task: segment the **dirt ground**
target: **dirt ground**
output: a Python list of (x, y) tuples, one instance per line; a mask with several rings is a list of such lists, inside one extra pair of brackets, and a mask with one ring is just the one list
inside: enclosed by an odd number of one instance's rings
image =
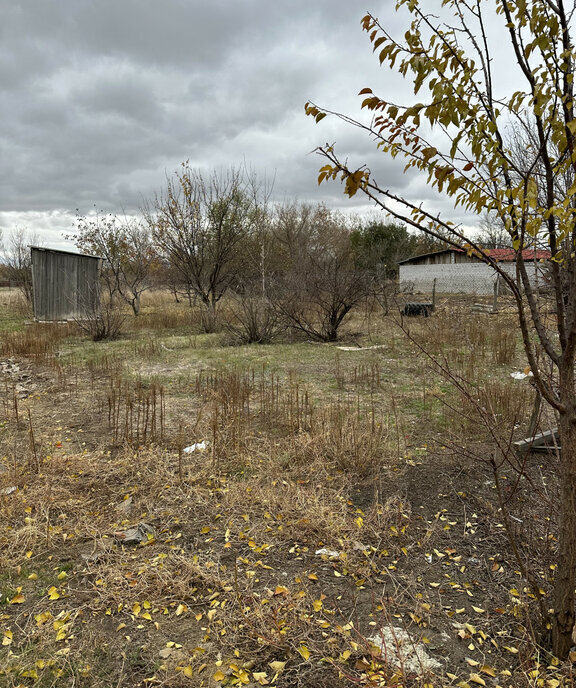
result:
[[(382, 451), (365, 438), (354, 456), (358, 471), (343, 466), (331, 455), (331, 440), (307, 427), (305, 396), (282, 406), (286, 415), (298, 406), (298, 422), (288, 433), (280, 421), (263, 426), (263, 405), (249, 412), (253, 422), (243, 435), (214, 417), (217, 409), (226, 408), (231, 415), (245, 413), (251, 399), (237, 402), (242, 392), (203, 418), (200, 409), (212, 399), (198, 381), (167, 385), (130, 378), (123, 389), (115, 366), (73, 368), (50, 362), (14, 358), (0, 362), (0, 395), (2, 399), (0, 497), (0, 638), (0, 686), (201, 686), (218, 685), (319, 686), (571, 685), (571, 669), (537, 649), (547, 632), (538, 619), (539, 604), (546, 610), (554, 566), (555, 454), (528, 456), (521, 465), (485, 441), (458, 441), (454, 434), (425, 445), (416, 429), (402, 450), (368, 470), (361, 461), (362, 452)], [(514, 552), (520, 554), (539, 591), (528, 583)], [(207, 449), (186, 452), (186, 446), (207, 437)], [(172, 375), (170, 364), (156, 364), (155, 374)], [(218, 424), (220, 434), (219, 455), (210, 443)], [(126, 542), (139, 526), (134, 545)]]

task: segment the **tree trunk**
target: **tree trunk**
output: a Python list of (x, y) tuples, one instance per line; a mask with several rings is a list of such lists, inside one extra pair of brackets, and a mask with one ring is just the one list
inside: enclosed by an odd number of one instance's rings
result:
[(135, 316), (138, 316), (140, 312), (141, 306), (141, 299), (140, 294), (136, 294), (133, 298), (131, 302), (132, 309)]
[(205, 304), (205, 309), (202, 314), (202, 327), (205, 333), (212, 333), (216, 331), (217, 323), (217, 306), (213, 303), (209, 302)]
[(338, 324), (335, 320), (335, 318), (331, 315), (327, 320), (326, 324), (323, 328), (323, 341), (328, 342), (336, 342), (338, 338)]
[(561, 659), (566, 658), (573, 643), (572, 638), (575, 616), (574, 608), (575, 600), (576, 572), (576, 400), (572, 399), (568, 405), (567, 411), (560, 416), (559, 435), (561, 452), (559, 478), (560, 482), (560, 505), (557, 567), (555, 573), (555, 578), (553, 598), (554, 602), (554, 613), (552, 627), (552, 652)]

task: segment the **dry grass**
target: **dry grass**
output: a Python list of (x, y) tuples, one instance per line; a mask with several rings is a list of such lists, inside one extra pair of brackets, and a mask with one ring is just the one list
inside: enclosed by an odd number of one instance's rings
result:
[(21, 331), (11, 332), (4, 334), (0, 343), (0, 356), (4, 358), (23, 356), (29, 358), (45, 361), (50, 357), (54, 355), (59, 345), (74, 334), (77, 330), (73, 324), (45, 324), (33, 323)]
[[(507, 314), (473, 322), (466, 309), (442, 310), (428, 321), (411, 321), (409, 339), (392, 322), (371, 316), (369, 337), (357, 335), (351, 341), (366, 350), (344, 351), (299, 343), (260, 347), (222, 348), (217, 337), (196, 337), (185, 306), (153, 293), (129, 338), (95, 346), (65, 328), (26, 329), (2, 340), (2, 358), (16, 357), (21, 371), (3, 374), (3, 404), (0, 408), (0, 489), (8, 492), (0, 497), (0, 686), (259, 686), (435, 686), (496, 683), (506, 686), (572, 685), (570, 669), (543, 658), (534, 642), (533, 605), (510, 554), (487, 464), (477, 457), (498, 450), (480, 422), (484, 412), (504, 431), (521, 433), (529, 417), (532, 390), (510, 379), (511, 366), (524, 367)], [(553, 533), (554, 473), (536, 464), (524, 468), (524, 478), (503, 462), (502, 477), (516, 517), (527, 521), (525, 548), (537, 547)], [(409, 665), (409, 647), (390, 649), (386, 657), (365, 639), (403, 631), (441, 663), (432, 672)], [(456, 392), (420, 348), (422, 344), (458, 380), (468, 375), (473, 393)], [(143, 522), (149, 527), (139, 546), (126, 546), (121, 533)], [(551, 573), (543, 568), (540, 584), (547, 591)], [(208, 442), (204, 451), (185, 451), (200, 440)], [(351, 324), (358, 333), (363, 320)]]

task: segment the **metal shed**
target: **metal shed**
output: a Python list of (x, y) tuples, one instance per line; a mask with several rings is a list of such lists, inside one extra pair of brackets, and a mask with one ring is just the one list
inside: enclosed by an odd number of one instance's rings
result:
[(99, 308), (99, 280), (101, 261), (100, 257), (67, 251), (30, 246), (31, 254), (34, 306), (34, 318), (39, 321), (59, 321), (81, 319), (94, 313)]

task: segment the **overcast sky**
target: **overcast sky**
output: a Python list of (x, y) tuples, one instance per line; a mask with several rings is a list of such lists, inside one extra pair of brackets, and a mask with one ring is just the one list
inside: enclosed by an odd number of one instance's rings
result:
[[(368, 85), (378, 91), (409, 92), (409, 86), (380, 67), (359, 21), (368, 9), (376, 14), (395, 32), (404, 20), (394, 12), (395, 0), (382, 0), (364, 5), (342, 0), (210, 0), (0, 0), (0, 97), (2, 117), (0, 131), (0, 226), (6, 231), (16, 226), (30, 228), (47, 245), (62, 246), (61, 231), (71, 231), (76, 209), (83, 213), (98, 210), (131, 213), (163, 187), (167, 177), (184, 159), (204, 171), (248, 164), (262, 177), (275, 178), (274, 197), (322, 202), (345, 211), (368, 210), (361, 195), (349, 201), (335, 182), (317, 187), (316, 178), (323, 159), (310, 152), (319, 144), (336, 142), (338, 150), (358, 166), (367, 161), (381, 183), (393, 189), (407, 189), (417, 202), (429, 194), (420, 179), (403, 176), (399, 167), (377, 152), (367, 136), (327, 118), (317, 125), (303, 113), (306, 100), (354, 115), (359, 115), (359, 89)], [(451, 218), (471, 223), (475, 221), (452, 213)], [(450, 204), (433, 203), (449, 212)]]

